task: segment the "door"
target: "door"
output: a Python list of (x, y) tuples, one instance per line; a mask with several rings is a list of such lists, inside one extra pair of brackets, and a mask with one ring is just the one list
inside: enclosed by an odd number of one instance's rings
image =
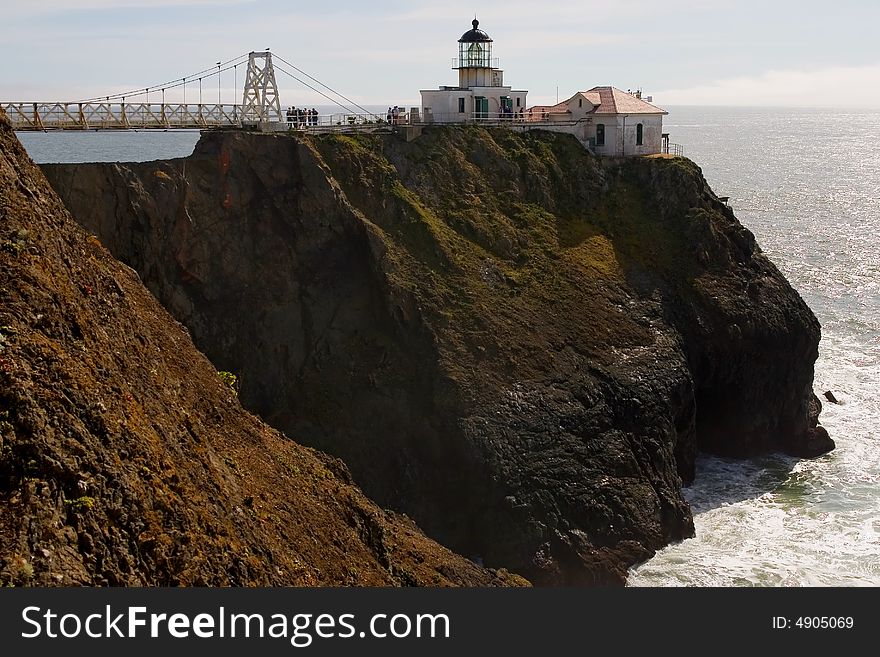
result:
[(478, 96), (474, 98), (475, 106), (475, 118), (479, 120), (488, 118), (488, 98)]
[(500, 118), (504, 119), (509, 118), (513, 116), (512, 103), (511, 97), (505, 96), (500, 96), (500, 104), (501, 114)]

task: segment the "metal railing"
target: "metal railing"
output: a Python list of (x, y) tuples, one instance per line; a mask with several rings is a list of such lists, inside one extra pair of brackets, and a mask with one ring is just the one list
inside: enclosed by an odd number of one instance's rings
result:
[(524, 110), (509, 113), (501, 112), (445, 113), (422, 115), (418, 123), (423, 125), (438, 124), (471, 124), (524, 125), (574, 125), (584, 121), (565, 118), (568, 114), (534, 112), (530, 114)]
[[(4, 110), (13, 128), (18, 131), (138, 129), (195, 129), (217, 127), (237, 127), (257, 119), (244, 115), (241, 105), (225, 104), (92, 103), (4, 103), (0, 105)], [(287, 124), (288, 128), (330, 130), (377, 126), (388, 123), (382, 116), (374, 114), (336, 114), (315, 116), (311, 114), (287, 116), (286, 111), (278, 122)], [(408, 113), (401, 113), (393, 123), (402, 125), (409, 122)]]
[(682, 145), (668, 142), (664, 142), (663, 149), (663, 153), (677, 157), (684, 157), (684, 150)]
[(241, 125), (242, 111), (240, 105), (202, 104), (111, 103), (95, 102), (91, 103), (5, 103), (1, 105), (14, 129), (19, 131), (112, 129), (140, 129), (199, 128)]
[(305, 114), (289, 114), (285, 112), (284, 121), (289, 128), (297, 130), (315, 131), (342, 130), (347, 128), (356, 129), (367, 129), (391, 125), (404, 125), (409, 123), (408, 113), (399, 113), (397, 118), (391, 117), (390, 121), (383, 115), (368, 113), (355, 114), (347, 113), (341, 113), (322, 115), (309, 114), (307, 109)]
[[(196, 129), (218, 127), (239, 127), (257, 119), (243, 115), (242, 106), (231, 104), (94, 103), (1, 103), (0, 107), (4, 110), (12, 127), (17, 131), (143, 129)], [(305, 130), (330, 131), (373, 128), (389, 124), (384, 116), (376, 114), (356, 114), (342, 113), (316, 116), (310, 113), (288, 115), (285, 110), (277, 122), (286, 124), (288, 128)], [(409, 124), (409, 114), (404, 112), (390, 122), (394, 125)]]

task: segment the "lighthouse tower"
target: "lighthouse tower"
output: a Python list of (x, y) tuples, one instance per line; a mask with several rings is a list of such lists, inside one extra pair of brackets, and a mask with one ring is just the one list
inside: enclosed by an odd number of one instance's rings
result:
[(431, 123), (467, 123), (475, 121), (493, 121), (515, 120), (526, 106), (527, 91), (513, 89), (503, 84), (503, 71), (497, 67), (498, 61), (492, 57), (493, 41), (485, 31), (479, 29), (479, 21), (475, 18), (472, 22), (472, 28), (463, 34), (458, 41), (458, 57), (454, 59), (453, 68), (458, 71), (458, 86), (441, 86), (437, 89), (421, 91), (423, 121)]

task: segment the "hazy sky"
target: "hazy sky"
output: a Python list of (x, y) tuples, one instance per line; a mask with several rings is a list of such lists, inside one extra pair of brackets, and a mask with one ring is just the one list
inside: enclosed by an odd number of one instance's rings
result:
[[(500, 57), (506, 83), (528, 91), (531, 105), (559, 97), (600, 84), (643, 89), (660, 105), (691, 104), (880, 107), (880, 0), (662, 0), (551, 0), (480, 0), (439, 2), (347, 0), (0, 0), (0, 101), (75, 100), (156, 84), (186, 75), (249, 51), (268, 48), (362, 104), (418, 104), (418, 90), (457, 82), (451, 67), (459, 36), (468, 29), (475, 13), (494, 41), (494, 55)], [(327, 104), (321, 98), (280, 74), (283, 105)], [(221, 78), (224, 103), (238, 97), (231, 72)], [(217, 80), (204, 81), (205, 103), (217, 100)], [(188, 101), (197, 97), (197, 85), (188, 87)]]

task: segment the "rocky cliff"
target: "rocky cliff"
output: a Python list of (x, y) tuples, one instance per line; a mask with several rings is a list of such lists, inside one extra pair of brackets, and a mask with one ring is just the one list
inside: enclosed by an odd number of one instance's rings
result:
[(363, 496), (340, 461), (296, 444), (242, 409), (235, 394), (177, 324), (142, 285), (136, 273), (116, 260), (75, 222), (22, 149), (0, 111), (0, 582), (4, 585), (124, 584), (129, 585), (464, 585), (523, 584), (523, 579), (484, 569), (429, 540), (408, 518), (383, 511)]
[(621, 583), (628, 566), (693, 533), (692, 519), (680, 487), (693, 479), (697, 449), (738, 456), (778, 450), (815, 456), (833, 446), (810, 410), (819, 327), (814, 316), (724, 204), (718, 201), (694, 164), (682, 158), (599, 161), (566, 135), (437, 127), (409, 143), (397, 135), (297, 137), (234, 133), (204, 134), (192, 157), (168, 162), (44, 167), (52, 184), (81, 223), (122, 260), (131, 265), (217, 367), (240, 375), (242, 402), (271, 424), (345, 460), (359, 485), (381, 503), (409, 514), (432, 536), (460, 553), (514, 570), (541, 584)]

